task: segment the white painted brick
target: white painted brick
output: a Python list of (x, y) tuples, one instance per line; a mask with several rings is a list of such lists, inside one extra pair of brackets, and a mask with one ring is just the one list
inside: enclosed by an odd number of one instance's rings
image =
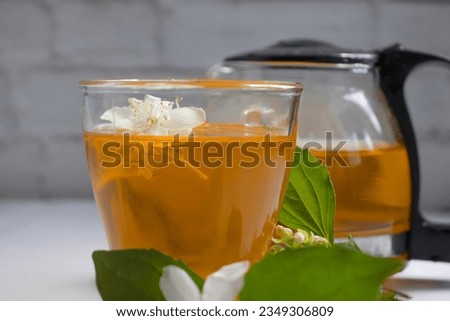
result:
[(69, 135), (80, 133), (82, 122), (80, 108), (81, 99), (78, 87), (79, 80), (90, 79), (137, 78), (162, 78), (193, 77), (201, 75), (200, 71), (185, 69), (178, 69), (126, 68), (122, 67), (112, 68), (84, 67), (80, 68), (76, 67), (44, 65), (36, 68), (29, 68), (22, 71), (14, 84), (13, 98), (20, 121), (20, 129), (22, 133), (42, 136)]
[(18, 117), (17, 112), (12, 103), (12, 100), (10, 94), (10, 90), (11, 86), (8, 74), (4, 69), (0, 69), (0, 131), (0, 139), (8, 139), (17, 131), (18, 127)]
[(160, 27), (157, 10), (152, 1), (59, 1), (52, 1), (56, 23), (56, 35), (54, 41), (55, 51), (59, 58), (65, 61), (87, 64), (111, 65), (126, 66), (141, 64), (152, 65), (156, 64), (163, 48), (158, 35)]
[(51, 25), (49, 19), (49, 14), (43, 6), (39, 6), (37, 2), (29, 1), (4, 0), (0, 2), (0, 63), (14, 64), (40, 62), (46, 60), (49, 56), (50, 51), (49, 47), (52, 35), (51, 30)]
[(376, 43), (380, 46), (385, 46), (395, 42), (400, 42), (411, 49), (441, 53), (450, 56), (450, 40), (449, 36), (450, 18), (450, 2), (438, 1), (434, 2), (423, 1), (421, 2), (390, 2), (382, 3), (378, 9), (379, 17), (377, 20), (377, 34)]
[(45, 178), (45, 185), (41, 193), (44, 197), (92, 197), (84, 146), (81, 134), (72, 136), (59, 136), (54, 139), (46, 141), (46, 160), (42, 171)]
[(28, 69), (20, 74), (14, 86), (14, 94), (13, 98), (16, 106), (20, 121), (20, 129), (22, 133), (30, 135), (49, 136), (63, 134), (69, 134), (80, 133), (81, 129), (81, 123), (80, 100), (77, 83), (82, 77), (82, 73), (70, 73), (50, 68), (38, 69)]
[(21, 198), (28, 197), (35, 197), (39, 196), (39, 189), (43, 183), (42, 168), (44, 153), (42, 141), (31, 136), (23, 136), (12, 139), (4, 140), (0, 138), (0, 198), (9, 197)]
[(206, 6), (205, 1), (197, 0), (187, 2), (179, 0), (169, 0), (163, 2), (170, 10), (165, 37), (167, 43), (166, 62), (179, 66), (192, 66), (206, 68), (227, 56), (244, 51), (261, 48), (282, 39), (299, 38), (318, 39), (337, 43), (345, 46), (370, 47), (372, 36), (372, 17), (369, 5), (365, 2), (315, 2), (311, 1), (285, 2), (274, 1), (261, 3), (255, 2), (209, 2)]

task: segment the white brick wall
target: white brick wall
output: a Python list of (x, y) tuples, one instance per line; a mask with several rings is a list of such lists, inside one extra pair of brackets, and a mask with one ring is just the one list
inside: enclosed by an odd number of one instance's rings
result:
[(54, 33), (54, 51), (58, 58), (67, 63), (117, 66), (157, 65), (162, 53), (162, 49), (158, 41), (159, 26), (158, 22), (160, 13), (157, 9), (153, 1), (52, 1), (54, 10), (53, 16), (55, 28)]
[[(284, 38), (313, 38), (343, 45), (370, 49), (400, 42), (411, 48), (450, 55), (450, 3), (445, 1), (329, 0), (314, 1), (310, 0), (247, 1), (229, 0), (161, 0), (157, 1), (133, 0), (105, 0), (101, 1), (73, 0), (0, 0), (0, 197), (82, 197), (91, 195), (85, 162), (80, 127), (79, 99), (77, 87), (78, 80), (90, 78), (130, 78), (201, 77), (209, 66), (228, 55), (265, 46)], [(450, 208), (450, 171), (443, 168), (450, 155), (450, 112), (449, 95), (450, 71), (432, 67), (426, 67), (414, 73), (407, 85), (408, 100), (418, 132), (424, 167), (424, 203), (429, 207)]]
[(0, 65), (16, 66), (24, 63), (29, 64), (35, 63), (49, 59), (51, 50), (50, 49), (52, 38), (52, 29), (51, 20), (45, 6), (41, 5), (39, 1), (27, 1), (1, 0), (0, 5)]
[(188, 6), (180, 4), (181, 0), (170, 0), (162, 2), (171, 8), (165, 32), (165, 40), (167, 52), (166, 60), (168, 64), (204, 67), (219, 61), (224, 57), (242, 51), (263, 47), (285, 38), (316, 38), (331, 41), (339, 40), (343, 45), (370, 46), (370, 30), (373, 22), (369, 6), (365, 2), (343, 1), (270, 1), (261, 3), (256, 1), (212, 1), (206, 6), (204, 1), (190, 1)]
[(378, 17), (376, 27), (375, 45), (380, 46), (394, 42), (401, 41), (404, 45), (418, 50), (438, 52), (449, 55), (450, 51), (449, 21), (450, 11), (450, 3), (444, 0), (438, 1), (398, 1), (377, 1), (377, 5)]
[(45, 157), (46, 145), (43, 139), (36, 137), (34, 138), (30, 136), (15, 135), (11, 140), (0, 140), (0, 147), (1, 151), (0, 158), (1, 169), (0, 188), (0, 194), (4, 197), (12, 197), (23, 196), (38, 197), (45, 179), (45, 175), (43, 172), (43, 168)]

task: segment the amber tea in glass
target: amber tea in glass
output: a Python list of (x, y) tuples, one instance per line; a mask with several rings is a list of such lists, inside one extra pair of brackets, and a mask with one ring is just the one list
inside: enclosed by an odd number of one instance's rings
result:
[[(93, 190), (111, 249), (152, 248), (182, 260), (203, 277), (226, 264), (246, 259), (254, 262), (264, 256), (267, 251), (283, 198), (289, 172), (287, 165), (292, 159), (295, 145), (297, 110), (302, 86), (296, 83), (204, 80), (165, 81), (87, 81), (81, 83), (84, 99), (85, 126), (84, 137)], [(153, 124), (159, 121), (151, 117), (134, 128), (118, 128), (117, 123), (128, 124), (121, 118), (127, 109), (114, 109), (115, 106), (126, 106), (130, 98), (138, 105), (145, 94), (173, 102), (172, 111), (185, 105), (203, 109), (206, 121), (191, 127), (163, 129), (167, 121), (161, 118), (161, 130), (151, 130)], [(109, 108), (117, 114), (111, 121), (103, 121), (105, 113)], [(128, 115), (133, 118), (140, 107), (136, 105), (138, 109)]]

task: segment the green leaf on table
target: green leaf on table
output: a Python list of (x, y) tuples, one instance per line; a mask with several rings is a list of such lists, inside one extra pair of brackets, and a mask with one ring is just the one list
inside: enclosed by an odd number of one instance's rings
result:
[(246, 275), (244, 286), (239, 296), (241, 300), (282, 300), (286, 301), (295, 300), (309, 300), (313, 301), (332, 300), (378, 300), (382, 299), (381, 285), (386, 278), (402, 269), (405, 265), (401, 260), (373, 257), (365, 254), (336, 247), (328, 248), (314, 247), (283, 251), (276, 254), (267, 256), (262, 260), (254, 265)]
[(301, 149), (297, 147), (294, 156), (294, 162), (289, 179), (289, 181), (279, 220), (282, 224), (293, 229), (301, 229), (312, 232), (317, 235), (324, 237), (333, 244), (334, 230), (335, 195), (333, 186), (327, 169), (306, 149)]
[(103, 300), (114, 300), (121, 301), (130, 300), (134, 301), (147, 300), (165, 300), (160, 288), (159, 283), (163, 268), (168, 265), (175, 265), (183, 269), (187, 272), (201, 290), (204, 281), (192, 271), (182, 261), (174, 259), (155, 250), (145, 250), (133, 249), (131, 250), (95, 251), (92, 256), (95, 264), (97, 288)]

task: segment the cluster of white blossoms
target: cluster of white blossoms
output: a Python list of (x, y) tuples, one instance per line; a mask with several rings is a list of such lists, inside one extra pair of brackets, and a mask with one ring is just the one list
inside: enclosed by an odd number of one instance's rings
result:
[(189, 135), (194, 127), (198, 126), (206, 121), (206, 116), (205, 112), (202, 108), (194, 107), (179, 107), (178, 101), (167, 101), (160, 98), (149, 95), (145, 95), (144, 99), (128, 98), (129, 105), (122, 107), (113, 107), (102, 114), (100, 118), (103, 120), (110, 121), (116, 129), (131, 130), (135, 131), (139, 133), (154, 135)]
[(271, 252), (276, 253), (282, 251), (287, 248), (291, 248), (295, 249), (304, 247), (319, 246), (323, 246), (327, 247), (331, 245), (328, 240), (321, 236), (315, 235), (311, 232), (308, 232), (301, 229), (292, 230), (292, 229), (285, 227), (281, 225), (277, 225), (274, 232), (274, 236), (272, 239), (272, 243)]

